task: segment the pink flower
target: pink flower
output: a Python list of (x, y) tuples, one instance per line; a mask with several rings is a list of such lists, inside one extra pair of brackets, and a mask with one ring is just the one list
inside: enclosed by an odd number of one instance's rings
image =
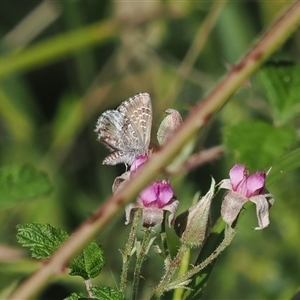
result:
[(224, 221), (231, 226), (236, 220), (242, 208), (247, 201), (251, 201), (256, 205), (256, 209), (259, 226), (253, 229), (257, 230), (262, 229), (269, 225), (269, 210), (274, 201), (273, 196), (267, 190), (265, 186), (266, 174), (263, 172), (257, 172), (249, 176), (247, 169), (244, 165), (237, 164), (230, 170), (229, 175), (230, 179), (223, 180), (220, 184), (220, 188), (228, 189), (230, 191), (225, 196), (222, 203), (221, 214)]
[(155, 182), (143, 190), (140, 194), (140, 199), (145, 207), (158, 208), (162, 208), (168, 204), (174, 197), (174, 193), (170, 184), (168, 181), (162, 180), (164, 181), (161, 181)]
[(131, 166), (130, 169), (130, 175), (133, 176), (140, 168), (148, 159), (148, 155), (139, 155), (141, 156), (137, 156), (135, 160)]
[(135, 204), (130, 204), (125, 208), (126, 216), (126, 226), (130, 221), (130, 216), (133, 209), (141, 208), (143, 211), (143, 226), (148, 227), (153, 227), (159, 225), (163, 222), (164, 215), (164, 211), (169, 211), (170, 215), (168, 219), (169, 227), (172, 223), (180, 201), (177, 200), (169, 181), (163, 180), (161, 181), (157, 181), (153, 183), (147, 187), (141, 192), (137, 201)]

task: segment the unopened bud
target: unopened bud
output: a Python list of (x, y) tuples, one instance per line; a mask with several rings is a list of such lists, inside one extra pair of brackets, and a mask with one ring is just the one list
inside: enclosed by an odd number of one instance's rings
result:
[(182, 125), (182, 120), (181, 116), (177, 110), (171, 109), (170, 108), (165, 111), (167, 115), (163, 120), (158, 130), (157, 135), (157, 139), (160, 145), (162, 145), (166, 143), (174, 134), (177, 129)]
[(211, 204), (214, 196), (215, 184), (213, 177), (210, 189), (205, 196), (202, 197), (197, 204), (193, 206), (183, 213), (176, 218), (175, 221), (174, 228), (178, 236), (180, 236), (182, 241), (186, 245), (191, 248), (195, 248), (201, 246), (206, 238), (210, 228), (210, 218)]

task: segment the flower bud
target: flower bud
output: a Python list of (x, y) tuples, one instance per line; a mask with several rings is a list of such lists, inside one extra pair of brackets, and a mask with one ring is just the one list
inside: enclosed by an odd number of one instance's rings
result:
[(166, 143), (174, 134), (177, 129), (182, 125), (182, 120), (181, 116), (177, 110), (171, 109), (170, 108), (165, 111), (167, 115), (163, 120), (158, 130), (157, 134), (157, 138), (160, 145), (162, 145)]
[(210, 218), (211, 204), (214, 196), (215, 184), (213, 177), (210, 189), (205, 196), (202, 197), (197, 204), (193, 206), (183, 213), (176, 218), (175, 221), (174, 228), (178, 236), (180, 236), (182, 241), (186, 245), (191, 248), (195, 248), (201, 246), (206, 238), (209, 231), (210, 225)]

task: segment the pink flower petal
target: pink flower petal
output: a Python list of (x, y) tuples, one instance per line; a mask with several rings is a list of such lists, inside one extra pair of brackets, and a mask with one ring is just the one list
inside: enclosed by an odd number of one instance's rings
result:
[[(140, 197), (144, 206), (146, 207), (153, 206), (153, 205), (157, 199), (157, 188), (156, 183), (153, 183), (147, 187), (140, 193)], [(156, 206), (155, 204), (154, 206)]]
[(137, 156), (135, 160), (131, 166), (130, 169), (131, 175), (135, 174), (135, 173), (141, 166), (142, 165), (147, 161), (148, 157), (147, 155), (139, 155), (141, 156)]
[(247, 183), (247, 191), (246, 196), (247, 198), (260, 194), (260, 193), (263, 189), (265, 185), (266, 174), (263, 172), (256, 172), (248, 177), (246, 181)]
[(168, 181), (159, 181), (153, 183), (146, 188), (140, 193), (140, 197), (144, 206), (147, 207), (151, 207), (162, 208), (170, 202), (174, 195), (174, 193), (170, 184)]
[(223, 220), (230, 226), (235, 222), (238, 217), (239, 214), (243, 207), (243, 205), (249, 200), (246, 198), (241, 196), (237, 193), (230, 191), (225, 195), (221, 207), (221, 215)]
[(158, 202), (157, 204), (159, 208), (161, 208), (168, 204), (173, 197), (174, 197), (174, 193), (169, 182), (161, 182), (158, 187), (159, 189), (159, 193), (157, 201)]
[(240, 182), (246, 178), (246, 168), (244, 165), (236, 164), (236, 165), (232, 167), (229, 173), (230, 178), (233, 190), (236, 191)]
[(237, 186), (235, 191), (237, 191), (235, 192), (239, 194), (239, 195), (247, 198), (248, 187), (247, 186), (247, 178), (245, 177)]
[(254, 196), (249, 199), (251, 201), (256, 204), (256, 210), (259, 227), (257, 227), (253, 228), (256, 230), (260, 230), (263, 229), (268, 226), (270, 222), (269, 219), (269, 210), (272, 203), (270, 203), (265, 195), (257, 195), (259, 196)]

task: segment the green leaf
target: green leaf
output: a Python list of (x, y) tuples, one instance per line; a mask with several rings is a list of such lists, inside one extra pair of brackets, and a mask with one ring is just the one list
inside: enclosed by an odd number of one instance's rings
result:
[(66, 298), (63, 299), (66, 300), (76, 300), (87, 299), (91, 300), (91, 298), (84, 298), (87, 296), (82, 293), (72, 293), (71, 295)]
[(243, 122), (236, 125), (232, 126), (226, 128), (224, 134), (224, 143), (227, 148), (236, 152), (238, 161), (246, 165), (253, 170), (270, 168), (269, 167), (273, 164), (284, 154), (285, 150), (291, 146), (296, 141), (296, 134), (294, 129), (287, 127), (283, 127), (277, 128), (263, 122)]
[[(18, 242), (23, 245), (22, 246), (30, 249), (32, 253), (32, 257), (39, 259), (44, 259), (48, 258), (58, 249), (61, 244), (67, 240), (68, 234), (64, 231), (47, 224), (30, 223), (16, 226), (18, 230), (17, 235)], [(99, 275), (106, 262), (104, 256), (102, 248), (97, 243), (93, 242), (70, 262), (68, 266), (71, 270), (69, 275), (76, 276), (80, 276), (86, 279), (93, 278)]]
[(93, 242), (85, 249), (69, 263), (69, 267), (71, 270), (69, 274), (73, 276), (80, 276), (86, 279), (93, 278), (99, 275), (106, 262), (104, 256), (103, 249), (97, 243)]
[(92, 297), (88, 297), (82, 293), (72, 293), (71, 295), (64, 299), (65, 300), (126, 300), (126, 298), (119, 292), (114, 289), (109, 287), (100, 286), (96, 286), (91, 288), (90, 292), (92, 293)]
[(47, 194), (52, 190), (52, 186), (47, 176), (42, 172), (38, 171), (31, 166), (27, 165), (8, 165), (0, 168), (0, 206), (3, 206), (9, 204), (17, 203), (22, 200), (39, 197)]
[(110, 287), (98, 286), (96, 287), (92, 287), (91, 291), (93, 296), (99, 298), (97, 299), (106, 300), (126, 300), (126, 299), (123, 295), (123, 294), (112, 288)]
[(21, 224), (17, 226), (18, 231), (17, 236), (18, 241), (22, 246), (30, 249), (32, 253), (32, 257), (39, 259), (45, 259), (50, 257), (55, 250), (57, 250), (62, 243), (68, 239), (68, 235), (65, 231), (56, 228), (48, 224), (28, 223), (30, 224)]
[(273, 116), (275, 123), (281, 125), (286, 123), (299, 115), (300, 109), (300, 64), (289, 62), (270, 62), (261, 68), (256, 77), (268, 101), (273, 114)]
[(276, 183), (286, 176), (289, 173), (296, 170), (296, 169), (300, 168), (300, 148), (295, 149), (295, 150), (283, 157), (274, 164), (267, 177), (267, 187), (268, 187)]

